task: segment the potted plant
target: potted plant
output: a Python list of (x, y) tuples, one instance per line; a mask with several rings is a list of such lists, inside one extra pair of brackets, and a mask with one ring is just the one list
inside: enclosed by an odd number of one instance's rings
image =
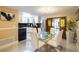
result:
[(74, 38), (75, 38), (74, 34), (76, 33), (77, 25), (76, 19), (75, 21), (72, 17), (67, 23), (67, 29), (68, 29), (66, 34), (68, 35), (66, 35), (67, 37), (68, 42), (74, 42)]

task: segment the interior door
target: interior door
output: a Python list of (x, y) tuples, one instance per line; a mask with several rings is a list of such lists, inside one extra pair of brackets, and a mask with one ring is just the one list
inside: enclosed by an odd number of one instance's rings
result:
[(46, 31), (49, 32), (50, 32), (50, 30), (52, 26), (52, 18), (47, 18), (46, 21)]

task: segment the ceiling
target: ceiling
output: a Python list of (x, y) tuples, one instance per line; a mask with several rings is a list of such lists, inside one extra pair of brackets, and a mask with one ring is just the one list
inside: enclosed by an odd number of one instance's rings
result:
[(34, 15), (43, 16), (53, 15), (62, 14), (71, 14), (78, 8), (79, 8), (78, 6), (8, 6), (10, 7), (18, 9), (20, 11), (26, 12)]

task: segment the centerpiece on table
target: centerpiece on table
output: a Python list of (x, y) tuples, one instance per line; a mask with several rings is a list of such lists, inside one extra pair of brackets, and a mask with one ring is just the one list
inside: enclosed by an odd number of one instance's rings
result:
[(49, 38), (52, 39), (53, 35), (53, 34), (49, 32), (44, 31), (40, 33), (40, 38), (44, 39), (44, 40)]

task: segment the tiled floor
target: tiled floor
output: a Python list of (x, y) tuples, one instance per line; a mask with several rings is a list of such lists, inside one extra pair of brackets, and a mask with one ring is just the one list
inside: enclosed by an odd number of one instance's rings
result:
[[(27, 40), (24, 40), (19, 42), (19, 46), (17, 50), (14, 52), (32, 52), (31, 44), (29, 40), (25, 41)], [(45, 45), (43, 46), (38, 50), (35, 51), (37, 52), (57, 52), (59, 50), (57, 50), (53, 47), (49, 45)]]
[[(32, 50), (31, 45), (29, 41), (26, 42), (26, 40), (24, 40), (20, 42), (19, 45), (18, 50), (17, 48), (16, 52), (32, 52)], [(48, 48), (47, 45), (45, 45), (43, 46), (38, 50), (35, 52), (56, 52), (55, 48), (49, 45), (48, 44)], [(49, 50), (46, 49), (47, 47), (48, 49)]]
[(18, 49), (14, 52), (32, 52), (31, 45), (29, 41), (23, 40), (24, 41), (20, 41), (19, 44)]
[(56, 52), (56, 49), (53, 47), (49, 45), (45, 45), (43, 46), (39, 49), (38, 49), (34, 52)]
[(20, 42), (19, 43), (18, 49), (14, 52), (24, 52), (26, 49), (26, 40), (24, 40)]
[[(56, 48), (49, 45), (45, 45), (41, 47), (41, 48), (36, 50), (36, 52), (78, 52), (78, 49), (79, 47), (76, 46), (78, 45), (73, 44), (66, 46), (70, 49), (62, 48), (64, 47), (60, 46)], [(24, 40), (20, 42), (19, 45), (18, 50), (17, 48), (16, 52), (32, 52), (32, 49), (31, 44), (29, 40), (25, 41), (27, 40)]]

